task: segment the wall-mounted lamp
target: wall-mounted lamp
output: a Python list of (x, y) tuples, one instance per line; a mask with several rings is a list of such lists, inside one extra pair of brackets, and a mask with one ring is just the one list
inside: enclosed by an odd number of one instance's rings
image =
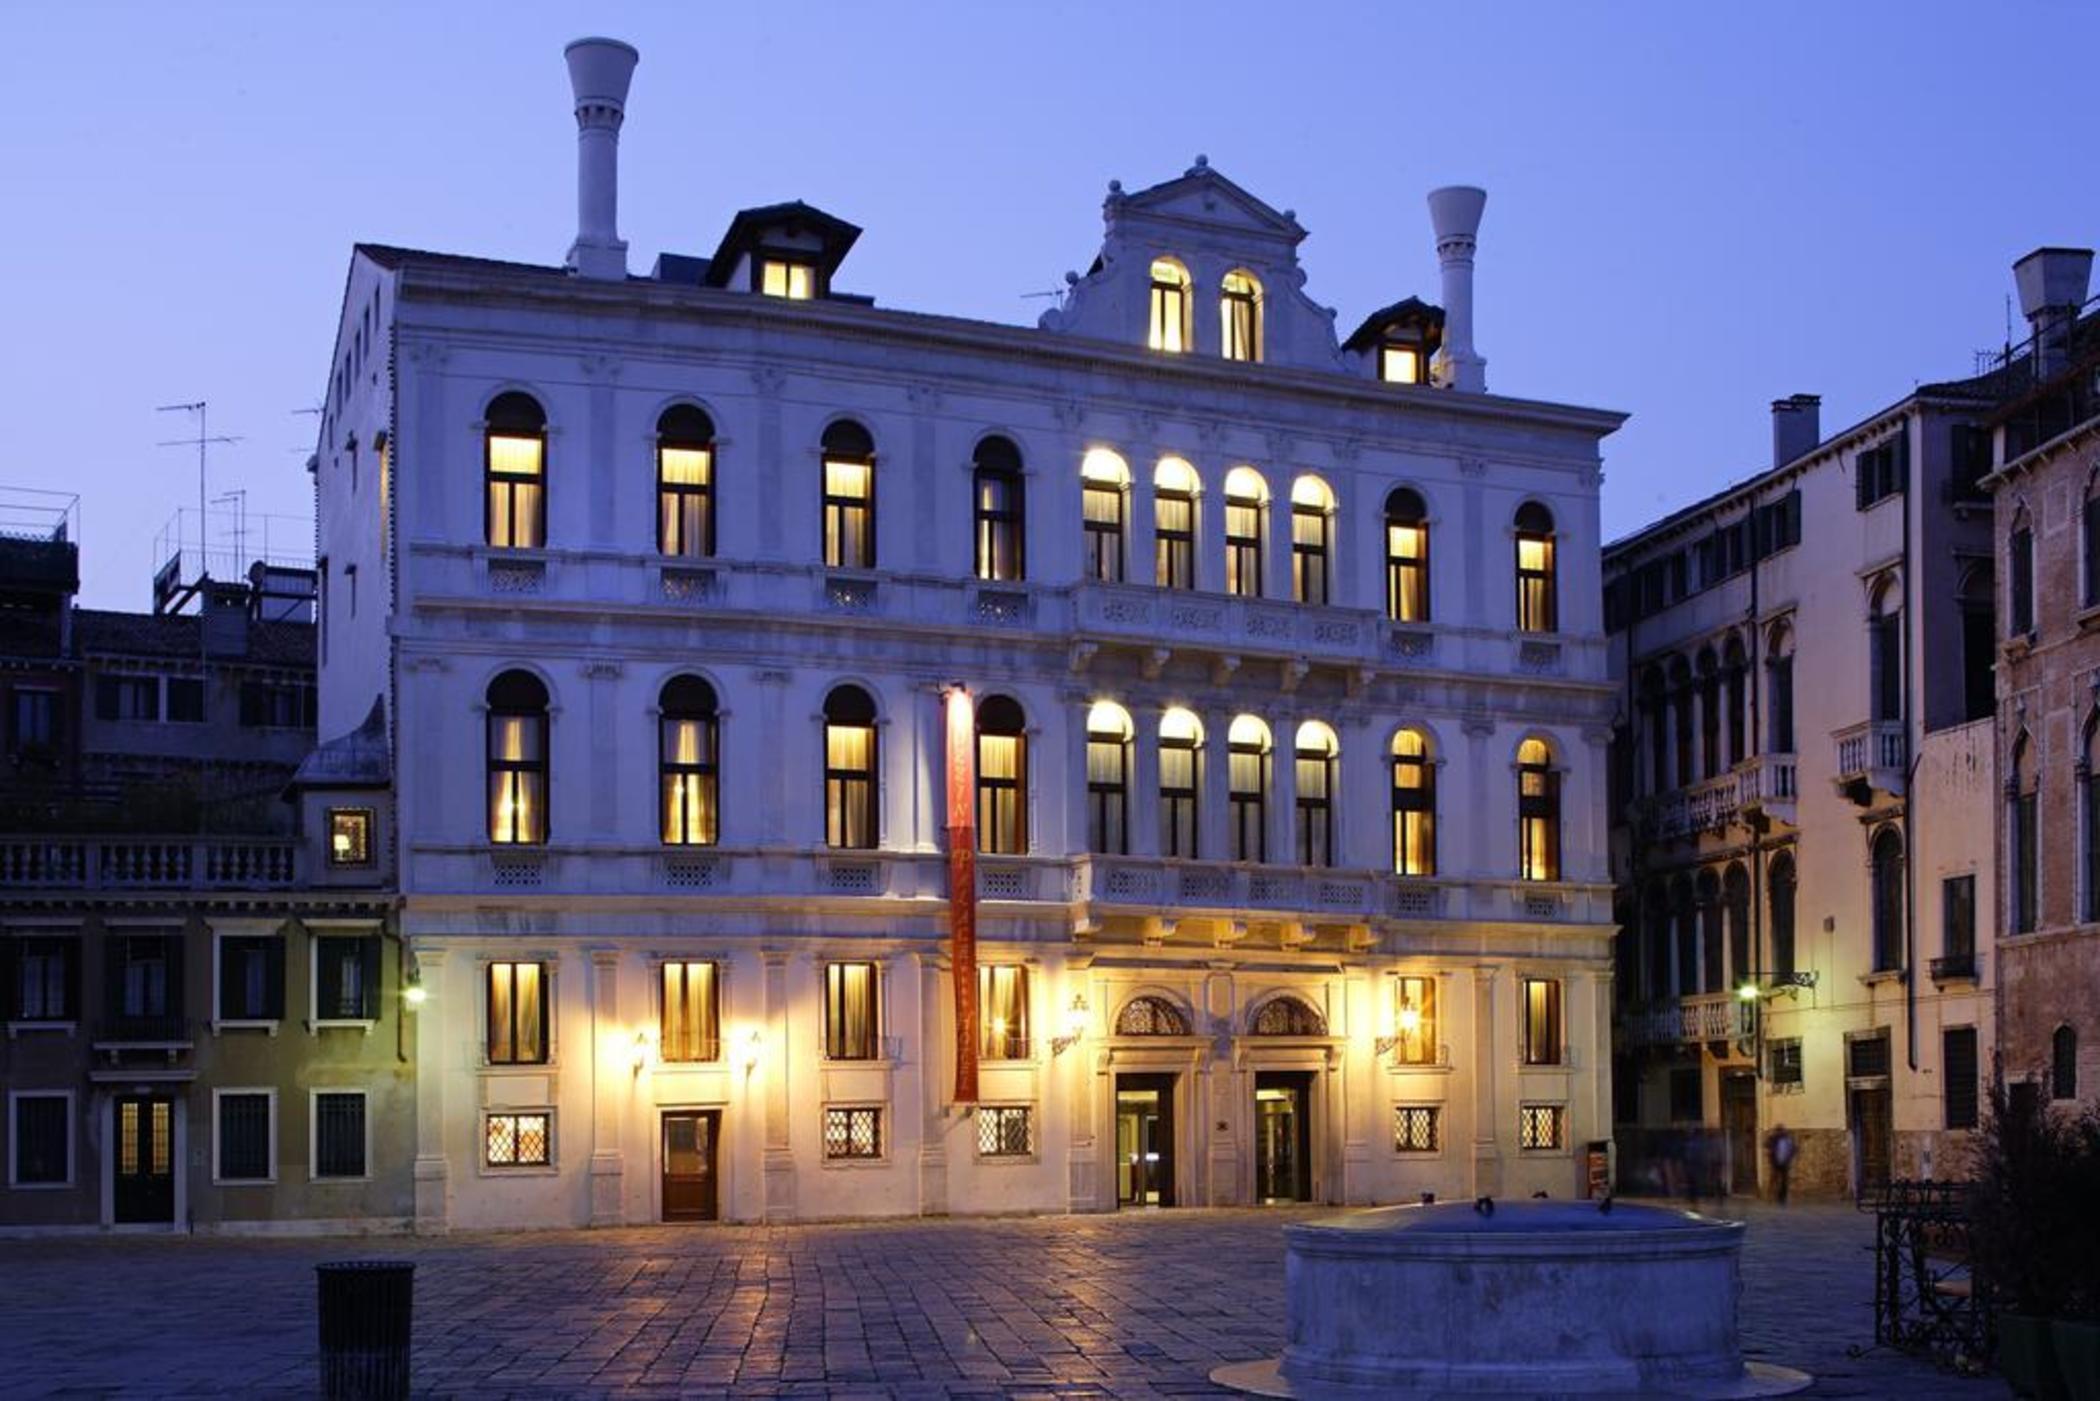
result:
[(404, 1002), (410, 1007), (419, 1008), (428, 1000), (428, 992), (422, 984), (420, 968), (411, 961), (404, 971), (402, 997)]
[(750, 1076), (758, 1066), (762, 1054), (764, 1039), (762, 1030), (754, 1027), (746, 1037), (742, 1053), (742, 1068), (746, 1077)]
[(1052, 1038), (1051, 1045), (1053, 1056), (1060, 1055), (1082, 1039), (1090, 1023), (1090, 1012), (1084, 993), (1075, 993), (1066, 1015), (1066, 1025), (1064, 1033)]

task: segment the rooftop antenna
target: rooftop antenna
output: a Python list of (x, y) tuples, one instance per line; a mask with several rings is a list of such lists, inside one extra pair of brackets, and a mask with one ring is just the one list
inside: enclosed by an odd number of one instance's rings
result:
[(199, 538), (199, 561), (200, 583), (208, 571), (205, 543), (208, 492), (207, 483), (207, 447), (212, 444), (233, 444), (243, 440), (238, 436), (211, 436), (208, 431), (208, 400), (156, 406), (156, 412), (183, 412), (196, 414), (197, 434), (194, 438), (162, 441), (157, 445), (162, 447), (193, 446), (197, 449), (198, 467)]
[(236, 488), (212, 498), (213, 503), (228, 504), (232, 507), (234, 522), (232, 533), (234, 550), (233, 556), (234, 568), (238, 571), (245, 556), (245, 542), (246, 528), (245, 524), (246, 490)]

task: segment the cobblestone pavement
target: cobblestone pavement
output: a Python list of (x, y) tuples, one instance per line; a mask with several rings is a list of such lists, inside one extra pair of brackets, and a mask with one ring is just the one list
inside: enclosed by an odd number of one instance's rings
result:
[[(1205, 1379), (1213, 1365), (1280, 1352), (1282, 1224), (1307, 1212), (1183, 1211), (1135, 1215), (773, 1227), (713, 1226), (473, 1235), (394, 1241), (266, 1241), (87, 1238), (0, 1243), (0, 1397), (198, 1394), (310, 1395), (315, 1391), (314, 1262), (385, 1255), (417, 1262), (414, 1366), (417, 1392), (435, 1395), (778, 1395), (868, 1398), (1221, 1396)], [(1747, 1353), (1814, 1371), (1813, 1397), (2002, 1397), (2001, 1382), (1956, 1378), (1900, 1355), (1847, 1352), (1871, 1339), (1871, 1220), (1848, 1206), (1730, 1207), (1749, 1222), (1742, 1317)]]

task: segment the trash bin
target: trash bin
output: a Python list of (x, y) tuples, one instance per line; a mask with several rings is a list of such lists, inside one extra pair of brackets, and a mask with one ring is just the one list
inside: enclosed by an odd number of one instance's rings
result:
[(409, 1393), (414, 1263), (405, 1261), (357, 1260), (317, 1264), (321, 1395), (331, 1401), (361, 1401), (365, 1398), (406, 1398)]

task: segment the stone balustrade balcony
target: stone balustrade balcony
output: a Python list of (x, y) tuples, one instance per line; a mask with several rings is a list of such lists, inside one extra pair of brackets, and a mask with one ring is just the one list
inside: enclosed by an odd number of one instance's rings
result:
[(295, 884), (295, 841), (275, 837), (17, 836), (0, 837), (0, 886), (14, 889), (143, 890), (209, 890), (282, 889)]
[(1908, 740), (1903, 721), (1874, 719), (1834, 732), (1835, 764), (1834, 780), (1840, 790), (1863, 803), (1869, 790), (1899, 796), (1907, 790)]
[(1732, 992), (1691, 994), (1629, 1015), (1621, 1023), (1629, 1041), (1641, 1045), (1678, 1045), (1717, 1041), (1744, 1041), (1756, 1036), (1758, 1003), (1744, 1000)]

